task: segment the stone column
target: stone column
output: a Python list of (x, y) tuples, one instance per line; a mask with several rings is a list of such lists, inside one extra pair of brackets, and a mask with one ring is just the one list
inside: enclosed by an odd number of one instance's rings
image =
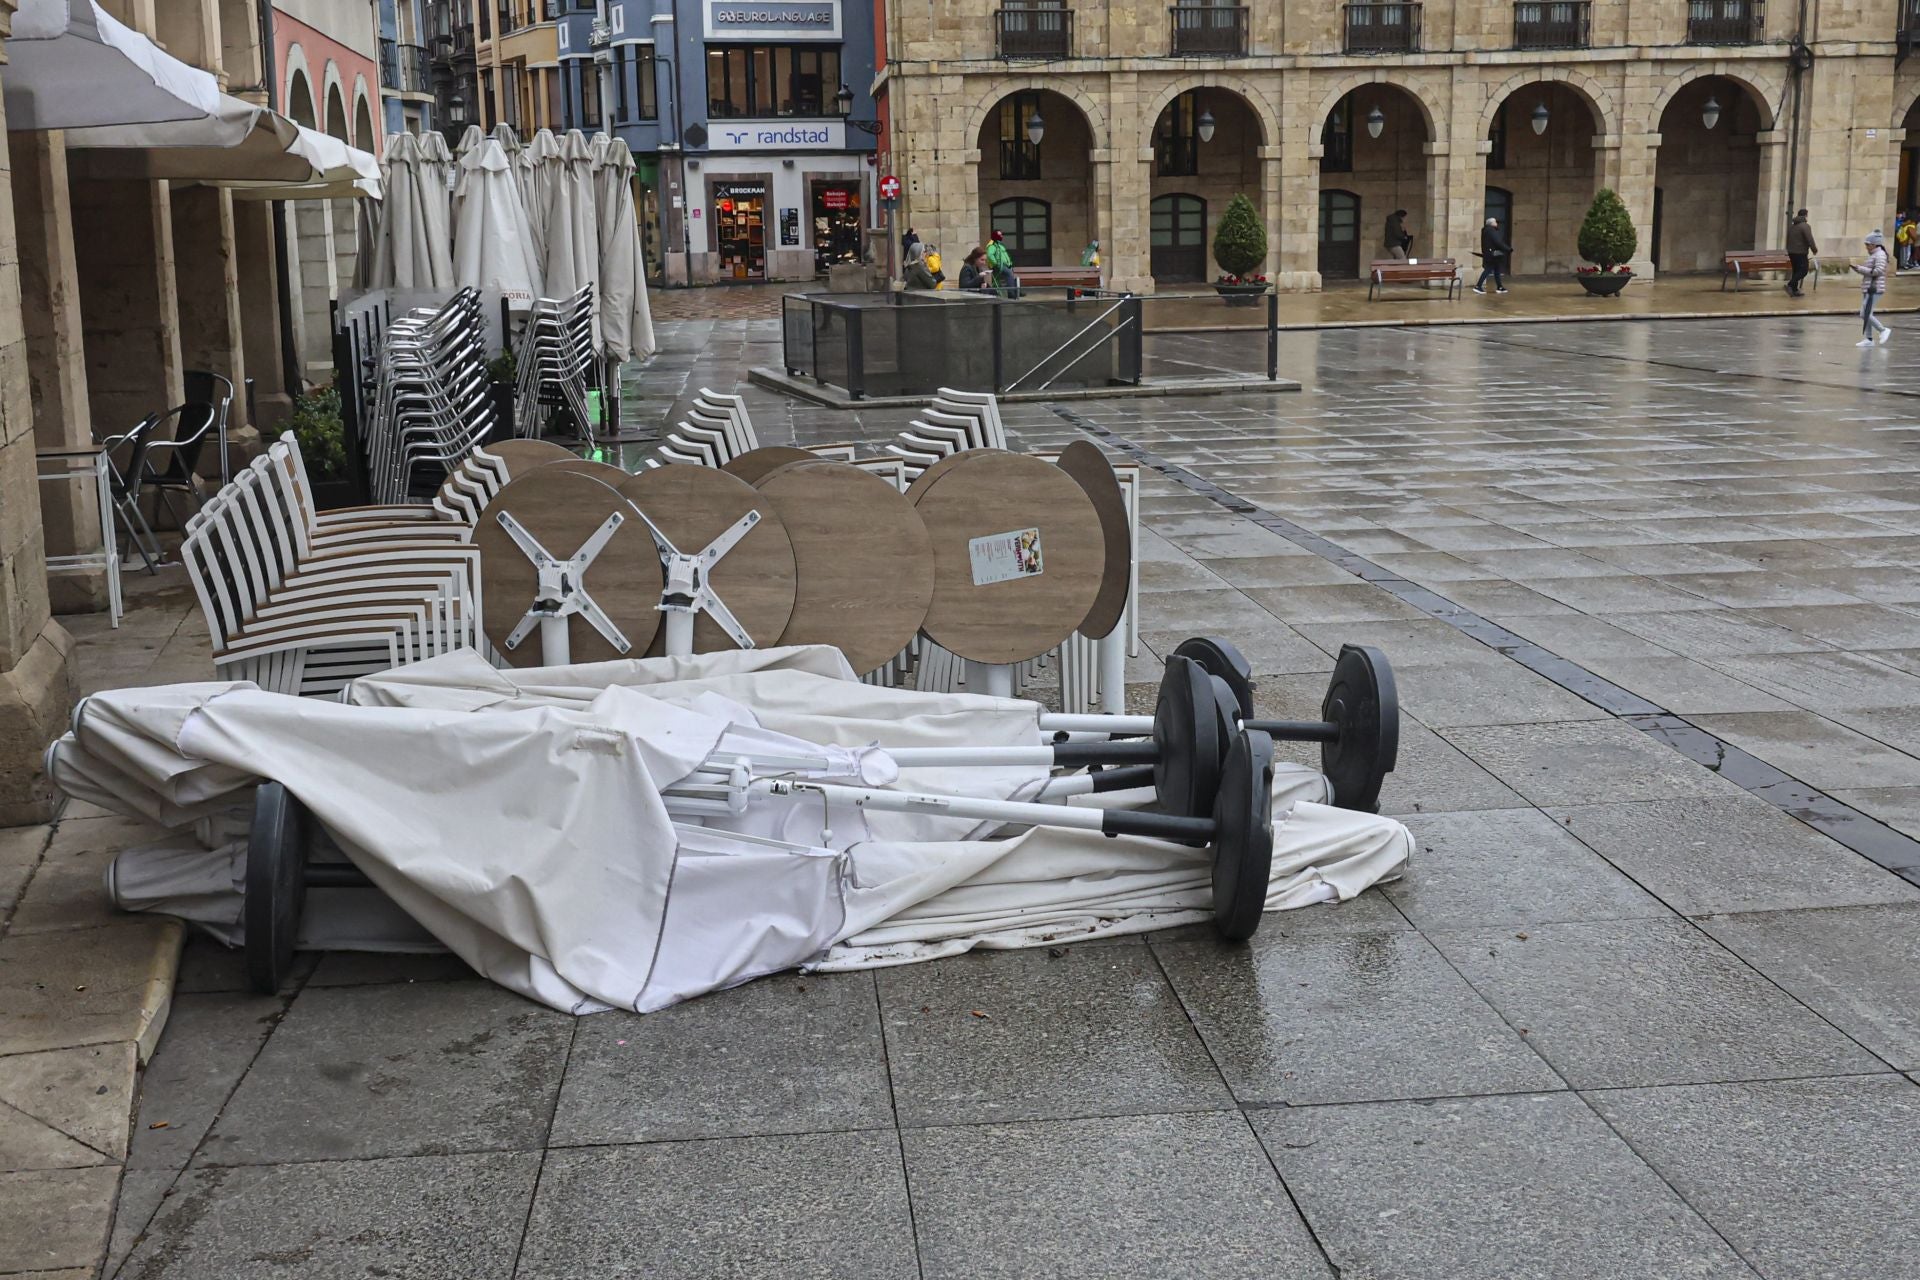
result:
[(298, 264), (289, 269), (295, 294), (294, 317), (302, 375), (308, 383), (323, 384), (332, 380), (332, 359), (330, 301), (337, 296), (338, 281), (331, 202), (327, 200), (302, 200), (289, 203), (290, 258)]
[[(19, 241), (20, 284), (35, 446), (42, 449), (77, 449), (89, 446), (92, 434), (64, 135), (58, 131), (12, 134), (12, 196)], [(56, 555), (97, 552), (102, 549), (99, 506), (90, 473), (66, 482), (39, 486), (46, 553)], [(96, 612), (108, 607), (104, 570), (51, 576), (48, 585), (53, 608), (61, 613)]]
[(236, 421), (263, 431), (286, 416), (292, 404), (285, 385), (279, 286), (271, 201), (234, 201), (232, 205), (242, 350), (239, 368), (255, 381), (255, 406), (261, 421), (247, 422), (244, 385), (236, 385)]
[(1322, 147), (1319, 140), (1320, 122), (1311, 118), (1313, 107), (1312, 83), (1306, 71), (1291, 71), (1281, 74), (1276, 104), (1280, 134), (1277, 159), (1281, 199), (1276, 207), (1278, 270), (1273, 274), (1277, 291), (1317, 291), (1323, 286), (1318, 266), (1318, 217)]
[(180, 333), (169, 184), (139, 180), (75, 180), (71, 185), (74, 238), (87, 249), (78, 259), (90, 402), (98, 434), (123, 432), (149, 413), (176, 405), (183, 399)]
[(1268, 254), (1264, 271), (1276, 284), (1276, 288), (1288, 288), (1287, 284), (1282, 283), (1282, 225), (1287, 212), (1283, 202), (1284, 180), (1284, 158), (1280, 146), (1261, 146), (1257, 151), (1261, 174), (1262, 207), (1268, 227)]
[(1634, 273), (1650, 280), (1655, 275), (1653, 211), (1660, 134), (1600, 134), (1594, 138), (1595, 162), (1601, 185), (1612, 188), (1624, 203), (1637, 235), (1638, 249), (1629, 266)]
[[(174, 245), (183, 367), (223, 374), (234, 383), (235, 404), (229, 419), (229, 440), (234, 428), (244, 425), (244, 381), (247, 371), (243, 347), (234, 202), (229, 191), (208, 187), (183, 187), (173, 191)], [(215, 443), (203, 452), (199, 473), (216, 478), (221, 474)]]
[(1786, 208), (1788, 130), (1784, 127), (1758, 133), (1755, 138), (1758, 149), (1758, 183), (1753, 244), (1757, 248), (1777, 248), (1784, 245), (1788, 212)]
[(1151, 226), (1150, 215), (1154, 153), (1152, 147), (1139, 147), (1135, 138), (1126, 138), (1129, 145), (1115, 147), (1111, 167), (1111, 200), (1114, 211), (1114, 225), (1102, 248), (1106, 249), (1110, 288), (1140, 292), (1154, 290), (1151, 266)]
[[(65, 729), (76, 694), (71, 665), (72, 639), (52, 617), (48, 597), (33, 417), (12, 200), (0, 200), (0, 826), (42, 822), (52, 815), (53, 795), (41, 769), (41, 751)], [(15, 6), (12, 0), (0, 0), (0, 35), (5, 35)], [(10, 139), (0, 146), (0, 165), (11, 187)]]

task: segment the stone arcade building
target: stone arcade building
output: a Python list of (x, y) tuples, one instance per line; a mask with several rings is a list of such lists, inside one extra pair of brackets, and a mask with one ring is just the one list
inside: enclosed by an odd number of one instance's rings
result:
[(957, 254), (998, 227), (1024, 263), (1068, 265), (1098, 236), (1112, 287), (1143, 289), (1212, 277), (1211, 228), (1233, 193), (1246, 192), (1270, 226), (1269, 273), (1284, 290), (1358, 277), (1380, 251), (1386, 216), (1405, 208), (1417, 255), (1470, 259), (1485, 215), (1511, 225), (1519, 274), (1571, 268), (1579, 219), (1598, 186), (1617, 189), (1640, 231), (1640, 272), (1716, 270), (1725, 249), (1781, 246), (1790, 207), (1806, 205), (1828, 251), (1844, 250), (1920, 195), (1920, 179), (1903, 148), (1920, 86), (1920, 60), (1903, 58), (1920, 18), (1916, 0), (1841, 0), (1822, 4), (1753, 0), (1461, 0), (1454, 3), (1078, 5), (1071, 0), (957, 0), (940, 6), (890, 5), (876, 90), (890, 134), (890, 166), (903, 178), (905, 221)]

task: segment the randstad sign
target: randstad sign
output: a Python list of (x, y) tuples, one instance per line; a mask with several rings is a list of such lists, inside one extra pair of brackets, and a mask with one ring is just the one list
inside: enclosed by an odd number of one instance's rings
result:
[(794, 40), (840, 40), (841, 34), (840, 0), (705, 0), (705, 35), (708, 40), (765, 39)]
[(840, 120), (795, 122), (711, 121), (708, 150), (714, 152), (803, 151), (846, 151), (845, 126)]

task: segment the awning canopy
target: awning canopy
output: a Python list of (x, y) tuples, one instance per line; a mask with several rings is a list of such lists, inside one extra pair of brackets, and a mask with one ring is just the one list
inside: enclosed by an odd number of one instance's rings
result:
[(200, 119), (215, 111), (221, 97), (215, 77), (166, 54), (150, 40), (116, 20), (90, 0), (21, 0), (6, 44), (8, 63), (3, 78), (6, 124), (11, 130), (45, 130)]
[(65, 137), (74, 174), (92, 178), (162, 179), (233, 187), (237, 193), (271, 200), (378, 194), (380, 173), (376, 158), (335, 138), (300, 125), (270, 109), (222, 94), (212, 114), (195, 120), (70, 130)]

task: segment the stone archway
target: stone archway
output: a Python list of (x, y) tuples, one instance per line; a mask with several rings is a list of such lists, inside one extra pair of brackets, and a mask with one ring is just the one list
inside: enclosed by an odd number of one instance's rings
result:
[(1324, 280), (1364, 278), (1370, 260), (1388, 255), (1383, 234), (1389, 215), (1405, 209), (1404, 225), (1414, 238), (1413, 256), (1436, 255), (1438, 210), (1433, 205), (1427, 144), (1433, 140), (1426, 107), (1411, 91), (1381, 80), (1354, 88), (1335, 101), (1320, 124), (1319, 190), (1322, 207), (1337, 203), (1339, 216), (1319, 220), (1318, 268)]
[(1173, 96), (1156, 118), (1149, 140), (1152, 153), (1149, 197), (1149, 266), (1157, 287), (1171, 283), (1191, 283), (1211, 278), (1217, 270), (1210, 249), (1215, 225), (1234, 195), (1247, 194), (1264, 221), (1272, 222), (1263, 195), (1261, 150), (1265, 132), (1255, 107), (1236, 91), (1210, 86), (1189, 89)]
[(289, 82), (287, 107), (289, 116), (298, 124), (310, 128), (318, 127), (311, 86), (304, 70), (297, 69), (292, 72)]
[(1761, 158), (1759, 135), (1769, 128), (1770, 112), (1747, 85), (1728, 76), (1710, 75), (1690, 81), (1671, 95), (1658, 119), (1660, 143), (1657, 155), (1653, 227), (1649, 229), (1648, 250), (1658, 269), (1669, 272), (1718, 270), (1725, 251), (1761, 247), (1755, 243), (1760, 214)]
[(1501, 216), (1513, 248), (1512, 273), (1535, 274), (1569, 271), (1579, 263), (1577, 244), (1578, 229), (1599, 183), (1599, 165), (1594, 143), (1605, 130), (1599, 107), (1574, 85), (1557, 81), (1538, 81), (1518, 87), (1490, 111), (1485, 184), (1500, 197), (1490, 197), (1484, 216)]
[[(993, 230), (1001, 230), (1018, 265), (1077, 266), (1086, 244), (1101, 235), (1092, 153), (1097, 144), (1092, 122), (1071, 98), (1049, 89), (1025, 89), (1006, 94), (988, 112), (978, 131), (977, 189), (980, 243), (985, 244)], [(957, 265), (970, 246), (941, 246), (947, 262)], [(1042, 122), (1042, 140), (1035, 145), (1029, 130), (1036, 115)]]
[(331, 86), (328, 93), (325, 131), (331, 136), (350, 145), (352, 140), (348, 124), (348, 119), (343, 98), (337, 86)]

